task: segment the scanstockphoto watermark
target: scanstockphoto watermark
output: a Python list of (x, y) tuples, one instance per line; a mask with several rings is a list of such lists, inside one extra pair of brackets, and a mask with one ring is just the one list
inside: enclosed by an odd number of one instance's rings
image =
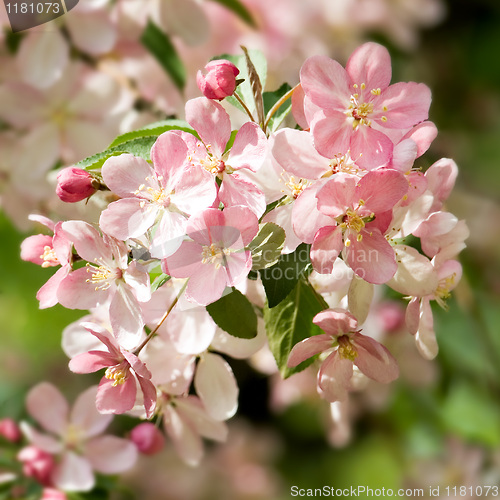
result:
[(14, 33), (30, 29), (39, 26), (62, 16), (74, 8), (78, 4), (79, 0), (56, 0), (52, 1), (38, 0), (3, 0), (11, 28)]
[(425, 488), (400, 488), (396, 489), (383, 487), (379, 488), (373, 488), (368, 486), (360, 485), (347, 488), (338, 488), (331, 486), (324, 486), (320, 488), (302, 488), (298, 486), (291, 486), (290, 493), (292, 497), (307, 497), (311, 498), (330, 497), (355, 497), (360, 498), (383, 497), (420, 498), (438, 497), (443, 498), (453, 498), (462, 497), (466, 498), (477, 497), (496, 497), (500, 496), (499, 485), (456, 486), (429, 486)]

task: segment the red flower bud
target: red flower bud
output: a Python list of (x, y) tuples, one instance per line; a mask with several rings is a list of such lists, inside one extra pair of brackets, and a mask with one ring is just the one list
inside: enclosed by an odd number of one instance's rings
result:
[(72, 203), (80, 201), (90, 196), (95, 193), (94, 180), (93, 176), (85, 170), (73, 167), (69, 167), (64, 169), (58, 174), (57, 179), (58, 183), (56, 189), (56, 193), (61, 200), (68, 203)]
[(150, 422), (145, 422), (136, 426), (131, 433), (131, 440), (137, 447), (140, 452), (147, 455), (152, 455), (158, 453), (163, 449), (165, 440), (162, 433), (155, 425)]
[(46, 486), (51, 486), (52, 482), (51, 477), (55, 464), (53, 457), (48, 453), (34, 446), (27, 446), (20, 451), (17, 456), (18, 460), (23, 463), (23, 472), (25, 476), (33, 478), (43, 485)]
[(201, 71), (198, 71), (197, 76), (197, 85), (206, 98), (221, 100), (233, 94), (236, 87), (236, 77), (239, 73), (238, 69), (234, 64), (227, 60), (213, 60), (204, 67), (208, 74), (203, 75)]
[(7, 440), (14, 443), (20, 441), (22, 434), (18, 425), (15, 421), (9, 418), (5, 418), (0, 421), (0, 436), (4, 437)]

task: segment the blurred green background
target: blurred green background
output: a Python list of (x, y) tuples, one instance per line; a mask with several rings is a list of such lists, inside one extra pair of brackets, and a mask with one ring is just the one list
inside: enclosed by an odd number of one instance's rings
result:
[[(280, 413), (271, 412), (267, 402), (269, 387), (266, 379), (245, 365), (233, 363), (241, 384), (241, 409), (231, 426), (243, 449), (235, 452), (233, 443), (224, 451), (209, 445), (207, 458), (199, 470), (178, 465), (172, 455), (145, 462), (145, 467), (161, 466), (167, 486), (159, 488), (157, 498), (183, 499), (182, 487), (172, 482), (207, 481), (188, 499), (291, 499), (291, 486), (318, 489), (324, 485), (344, 488), (361, 485), (377, 488), (424, 488), (427, 496), (429, 485), (499, 484), (500, 476), (500, 2), (496, 0), (448, 0), (448, 17), (439, 27), (423, 32), (421, 46), (414, 54), (403, 53), (375, 32), (372, 38), (388, 46), (393, 57), (394, 81), (423, 81), (434, 92), (430, 118), (435, 121), (440, 134), (420, 164), (425, 167), (441, 157), (451, 157), (459, 164), (460, 176), (447, 208), (461, 219), (467, 219), (472, 234), (462, 255), (465, 276), (449, 302), (449, 312), (434, 308), (440, 353), (431, 368), (430, 382), (417, 384), (405, 377), (393, 384), (381, 403), (368, 405), (360, 399), (357, 417), (353, 419), (353, 438), (345, 448), (333, 448), (325, 442), (327, 407), (315, 398), (293, 405)], [(69, 374), (67, 360), (60, 347), (61, 329), (84, 313), (67, 310), (60, 307), (39, 311), (35, 293), (52, 272), (19, 260), (19, 245), (24, 237), (0, 214), (0, 327), (3, 335), (0, 356), (0, 416), (24, 417), (23, 399), (27, 390), (42, 379), (55, 383), (68, 395), (75, 394), (92, 379)], [(255, 486), (239, 491), (222, 465), (232, 453), (246, 455), (241, 474)], [(155, 498), (142, 491), (136, 498)], [(136, 484), (133, 473), (127, 482)], [(252, 449), (262, 440), (262, 449)]]

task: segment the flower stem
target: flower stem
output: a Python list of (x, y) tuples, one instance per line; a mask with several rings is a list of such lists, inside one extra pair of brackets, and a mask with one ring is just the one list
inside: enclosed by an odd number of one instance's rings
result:
[(273, 106), (269, 111), (266, 117), (266, 119), (264, 125), (264, 131), (266, 131), (269, 124), (270, 120), (276, 112), (283, 104), (283, 103), (291, 97), (300, 84), (300, 83), (294, 87), (282, 96)]
[(237, 93), (235, 91), (233, 95), (240, 104), (244, 109), (248, 116), (250, 117), (251, 121), (256, 123), (256, 121), (251, 112), (246, 105), (239, 95)]
[(154, 329), (150, 332), (146, 338), (136, 350), (133, 354), (138, 355), (145, 346), (156, 334), (158, 330), (167, 318), (181, 297), (185, 290), (187, 285), (187, 280), (182, 287), (178, 294), (175, 298)]

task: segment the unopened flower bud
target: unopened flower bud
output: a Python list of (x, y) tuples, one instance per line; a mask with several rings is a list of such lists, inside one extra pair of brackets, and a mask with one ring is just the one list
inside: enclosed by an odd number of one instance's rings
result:
[(41, 500), (67, 500), (67, 497), (65, 493), (61, 491), (51, 488), (44, 488), (42, 494)]
[(52, 483), (51, 476), (55, 466), (55, 463), (52, 455), (34, 446), (27, 446), (20, 451), (17, 456), (18, 460), (23, 463), (23, 474), (27, 477), (33, 478), (43, 485), (49, 487)]
[(78, 202), (87, 198), (96, 192), (95, 181), (92, 175), (85, 170), (74, 167), (69, 167), (62, 170), (57, 177), (57, 182), (56, 193), (61, 200), (68, 203)]
[(15, 421), (9, 418), (5, 418), (0, 420), (0, 436), (11, 442), (17, 442), (22, 438), (22, 434), (18, 425)]
[(131, 440), (137, 447), (140, 452), (147, 455), (152, 455), (158, 453), (163, 449), (165, 440), (161, 431), (151, 422), (145, 422), (136, 426), (131, 433)]
[(197, 85), (206, 98), (221, 100), (233, 94), (236, 87), (236, 77), (239, 73), (238, 69), (234, 64), (227, 60), (213, 60), (204, 67), (208, 74), (204, 75), (199, 70), (197, 74)]

